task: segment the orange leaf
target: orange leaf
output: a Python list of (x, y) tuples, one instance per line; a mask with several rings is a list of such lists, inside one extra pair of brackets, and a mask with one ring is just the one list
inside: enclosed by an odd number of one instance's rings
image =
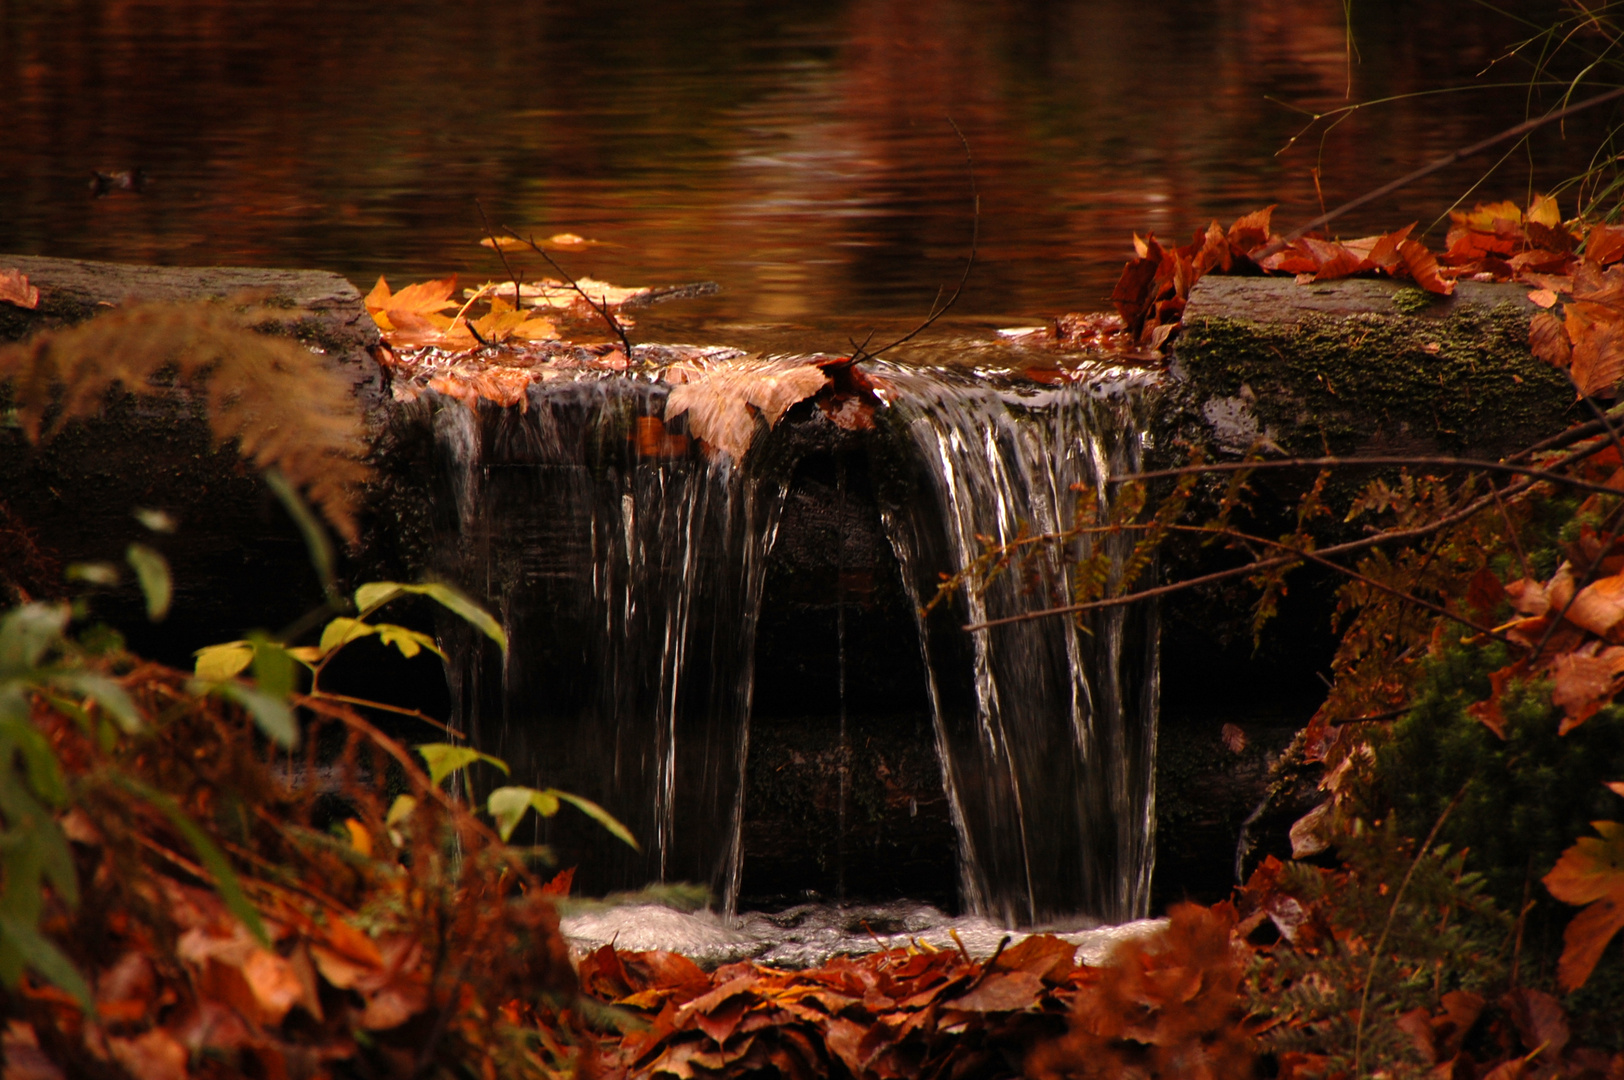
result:
[(1568, 904), (1585, 906), (1570, 923), (1564, 935), (1564, 950), (1558, 964), (1558, 983), (1565, 992), (1575, 990), (1586, 981), (1612, 937), (1624, 928), (1624, 823), (1605, 821), (1591, 823), (1601, 836), (1579, 838), (1562, 856), (1542, 881), (1554, 897)]
[(107, 1043), (115, 1059), (137, 1080), (185, 1080), (188, 1076), (187, 1064), (190, 1056), (186, 1048), (166, 1028), (156, 1027), (134, 1038), (108, 1037)]
[(1596, 713), (1614, 694), (1614, 680), (1613, 664), (1608, 660), (1600, 657), (1569, 653), (1557, 657), (1550, 669), (1553, 684), (1552, 702), (1564, 709), (1565, 715), (1558, 733), (1564, 735)]
[(1598, 225), (1590, 229), (1585, 238), (1585, 258), (1603, 267), (1624, 258), (1624, 226), (1606, 225)]
[(1455, 282), (1442, 280), (1439, 275), (1437, 259), (1419, 242), (1406, 239), (1399, 246), (1399, 255), (1407, 275), (1425, 290), (1442, 295), (1452, 295)]
[(1613, 575), (1593, 582), (1580, 591), (1569, 606), (1566, 615), (1567, 620), (1599, 636), (1605, 637), (1624, 617), (1624, 575)]
[(1271, 205), (1262, 209), (1248, 214), (1236, 220), (1229, 228), (1227, 238), (1232, 245), (1243, 253), (1248, 254), (1267, 244), (1270, 237), (1270, 221), (1275, 205)]
[(1612, 397), (1617, 383), (1624, 374), (1624, 318), (1615, 317), (1595, 319), (1581, 335), (1574, 336), (1570, 372), (1579, 393), (1588, 396)]
[(26, 276), (16, 269), (0, 269), (0, 302), (10, 303), (23, 308), (32, 309), (37, 307), (39, 300), (39, 289), (30, 284)]
[(542, 895), (551, 896), (569, 896), (576, 868), (569, 867), (562, 870), (551, 879), (541, 886), (540, 891)]

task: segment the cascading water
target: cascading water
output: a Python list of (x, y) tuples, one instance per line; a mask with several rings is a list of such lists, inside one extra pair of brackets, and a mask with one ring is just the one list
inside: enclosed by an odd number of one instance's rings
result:
[(569, 811), (535, 828), (534, 840), (555, 847), (562, 865), (579, 865), (579, 886), (589, 893), (632, 888), (654, 881), (695, 881), (730, 899), (736, 892), (754, 641), (766, 557), (776, 528), (783, 488), (745, 476), (721, 454), (708, 460), (683, 436), (669, 434), (660, 421), (667, 389), (649, 381), (612, 377), (534, 384), (524, 410), (481, 406), (477, 412), (446, 398), (437, 403), (436, 434), (457, 510), (454, 535), (442, 537), (441, 550), (456, 553), (450, 571), (497, 609), (513, 647), (505, 662), (463, 631), (449, 633), (455, 719), (475, 747), (506, 760), (518, 783), (556, 786), (597, 801), (629, 827), (644, 847), (636, 853)]
[[(1025, 573), (1006, 572), (983, 591), (969, 590), (919, 623), (943, 776), (960, 840), (961, 894), (965, 908), (1008, 925), (1032, 925), (1083, 913), (1113, 922), (1141, 916), (1147, 911), (1153, 856), (1153, 779), (1158, 689), (1156, 609), (1146, 604), (1092, 611), (1081, 620), (1051, 616), (966, 634), (961, 626), (1067, 603), (1067, 574), (1058, 550), (1033, 559)], [(914, 601), (930, 600), (941, 575), (959, 571), (983, 551), (981, 536), (1006, 544), (1024, 527), (1036, 535), (1072, 525), (1077, 498), (1105, 501), (1108, 477), (1138, 469), (1144, 440), (1136, 393), (1128, 384), (999, 385), (986, 379), (892, 366), (883, 373), (893, 411), (917, 452), (917, 494), (886, 514), (888, 531)], [(1068, 553), (1081, 558), (1091, 541), (1079, 537)]]
[[(710, 453), (663, 423), (667, 387), (640, 377), (604, 374), (532, 384), (522, 408), (477, 407), (431, 395), (445, 492), (439, 567), (498, 611), (513, 647), (506, 661), (460, 625), (446, 630), (456, 722), (476, 747), (508, 761), (518, 783), (555, 786), (595, 799), (644, 842), (641, 854), (620, 846), (568, 810), (519, 839), (549, 844), (589, 894), (671, 880), (701, 882), (731, 913), (738, 891), (757, 618), (785, 492), (783, 453), (773, 475)], [(1066, 569), (1056, 555), (1023, 580), (1007, 576), (917, 621), (942, 778), (958, 839), (962, 907), (1010, 927), (1088, 916), (1119, 922), (1145, 913), (1152, 860), (1152, 786), (1157, 688), (1155, 612), (1143, 605), (1011, 625), (971, 635), (961, 625), (1048, 606), (1066, 596)], [(882, 364), (886, 403), (870, 449), (888, 465), (883, 522), (911, 600), (927, 600), (941, 572), (955, 572), (981, 552), (978, 534), (1001, 540), (1066, 527), (1079, 497), (1103, 501), (1107, 477), (1137, 468), (1144, 438), (1135, 392), (1098, 383), (1037, 386)], [(848, 768), (846, 668), (864, 661), (847, 650), (844, 584), (836, 597), (841, 769)], [(837, 455), (836, 498), (846, 500), (845, 461)], [(842, 772), (837, 821), (847, 820), (848, 785)], [(845, 894), (845, 847), (842, 843), (836, 888)], [(845, 581), (842, 539), (836, 578)], [(804, 423), (828, 424), (814, 409)]]

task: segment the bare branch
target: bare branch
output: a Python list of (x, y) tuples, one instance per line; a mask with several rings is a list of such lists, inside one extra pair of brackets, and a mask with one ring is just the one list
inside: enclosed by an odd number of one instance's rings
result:
[(606, 303), (602, 304), (593, 300), (567, 271), (530, 237), (522, 236), (509, 227), (504, 226), (504, 232), (527, 245), (556, 271), (563, 276), (569, 285), (594, 311), (598, 313), (620, 340), (629, 363), (633, 358), (633, 349), (623, 326), (609, 311)]

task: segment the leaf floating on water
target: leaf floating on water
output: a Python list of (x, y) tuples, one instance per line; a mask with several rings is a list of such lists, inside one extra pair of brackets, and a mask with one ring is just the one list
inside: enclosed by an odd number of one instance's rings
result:
[(676, 384), (667, 399), (665, 414), (667, 425), (675, 417), (686, 413), (689, 432), (740, 461), (748, 450), (755, 435), (758, 414), (771, 429), (789, 407), (810, 397), (831, 383), (827, 375), (815, 365), (788, 359), (748, 359), (709, 364), (702, 362), (673, 365), (664, 372), (665, 381)]

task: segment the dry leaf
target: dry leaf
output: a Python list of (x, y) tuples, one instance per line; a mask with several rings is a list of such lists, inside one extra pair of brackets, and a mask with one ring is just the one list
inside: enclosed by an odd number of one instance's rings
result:
[(1542, 880), (1553, 896), (1566, 903), (1583, 907), (1565, 930), (1563, 952), (1558, 965), (1558, 982), (1562, 989), (1570, 992), (1585, 983), (1612, 937), (1624, 928), (1624, 823), (1604, 821), (1591, 823), (1601, 836), (1579, 838)]
[(813, 395), (830, 383), (828, 377), (817, 366), (793, 360), (734, 360), (714, 364), (694, 363), (675, 365), (664, 372), (665, 381), (676, 382), (666, 402), (665, 417), (667, 425), (677, 416), (686, 414), (688, 429), (694, 436), (742, 461), (756, 432), (756, 418), (758, 414), (770, 429), (790, 406)]
[(27, 309), (35, 309), (39, 301), (39, 289), (30, 284), (26, 276), (17, 270), (0, 268), (0, 302), (8, 303)]

